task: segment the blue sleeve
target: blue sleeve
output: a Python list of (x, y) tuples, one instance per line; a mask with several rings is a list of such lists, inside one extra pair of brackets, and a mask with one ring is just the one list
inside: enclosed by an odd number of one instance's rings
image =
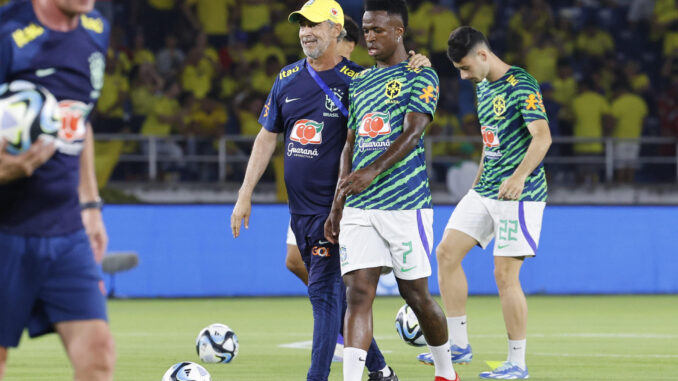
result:
[(278, 76), (267, 98), (258, 120), (262, 127), (271, 132), (276, 133), (280, 133), (284, 131), (284, 126), (280, 111), (279, 105), (277, 100), (281, 85), (280, 82), (280, 77)]
[(11, 45), (8, 38), (0, 40), (0, 84), (5, 83), (8, 77), (11, 66), (12, 58), (12, 52)]

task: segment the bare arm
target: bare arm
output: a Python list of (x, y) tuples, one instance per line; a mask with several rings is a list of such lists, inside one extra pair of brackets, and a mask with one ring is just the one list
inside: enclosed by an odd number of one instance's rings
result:
[(335, 244), (338, 243), (339, 228), (339, 224), (343, 213), (343, 209), (346, 197), (339, 189), (339, 185), (343, 179), (347, 177), (352, 167), (352, 159), (355, 140), (355, 132), (353, 129), (349, 129), (347, 133), (347, 139), (341, 154), (339, 170), (339, 176), (334, 198), (329, 216), (325, 223), (324, 229), (324, 233), (327, 240)]
[[(78, 193), (80, 202), (82, 203), (100, 201), (95, 171), (94, 158), (94, 142), (92, 126), (88, 123), (85, 137), (83, 150), (80, 159), (80, 167)], [(102, 217), (101, 210), (97, 208), (87, 208), (82, 211), (81, 215), (86, 232), (89, 238), (96, 262), (101, 262), (105, 253), (108, 242), (108, 237)]]
[(249, 218), (251, 211), (251, 199), (254, 188), (267, 168), (275, 149), (277, 138), (277, 134), (262, 128), (256, 137), (246, 171), (245, 177), (242, 185), (239, 191), (238, 198), (233, 210), (231, 217), (231, 227), (234, 238), (239, 237), (241, 224), (243, 219), (245, 228), (248, 229), (249, 225)]
[(413, 112), (405, 114), (403, 132), (390, 146), (390, 147), (371, 164), (352, 173), (340, 182), (339, 189), (345, 196), (360, 193), (366, 189), (378, 175), (391, 167), (411, 152), (417, 145), (426, 127), (431, 122), (431, 116), (428, 114)]
[(505, 180), (500, 186), (498, 194), (498, 199), (514, 200), (518, 200), (522, 193), (526, 179), (543, 160), (552, 142), (549, 127), (546, 120), (540, 119), (529, 123), (527, 127), (532, 136), (532, 140), (523, 159), (512, 175)]

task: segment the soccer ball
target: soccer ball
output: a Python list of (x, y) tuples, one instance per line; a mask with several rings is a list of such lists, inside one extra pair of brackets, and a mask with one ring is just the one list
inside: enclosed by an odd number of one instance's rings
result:
[(234, 359), (237, 355), (239, 346), (237, 337), (234, 331), (226, 325), (215, 323), (201, 330), (196, 339), (196, 348), (198, 355), (203, 362), (210, 363), (228, 363)]
[(170, 367), (163, 376), (162, 381), (212, 381), (211, 377), (208, 371), (200, 365), (192, 362), (184, 361), (186, 362), (180, 362)]
[(4, 138), (8, 142), (6, 150), (14, 155), (27, 150), (41, 134), (55, 138), (61, 126), (60, 110), (56, 98), (45, 88), (23, 80), (17, 80), (12, 82), (0, 85), (0, 139)]
[(402, 340), (406, 343), (413, 346), (424, 346), (427, 344), (417, 318), (410, 306), (406, 304), (399, 309), (396, 315), (395, 324), (396, 331)]

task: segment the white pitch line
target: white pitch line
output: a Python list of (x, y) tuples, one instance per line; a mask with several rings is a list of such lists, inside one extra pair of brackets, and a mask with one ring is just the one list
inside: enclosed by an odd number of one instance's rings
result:
[[(312, 340), (308, 340), (310, 341), (304, 341), (289, 343), (284, 344), (280, 344), (277, 346), (281, 348), (298, 349), (305, 349), (309, 350), (312, 349)], [(392, 353), (392, 351), (390, 350), (381, 350), (382, 353)]]
[[(541, 334), (537, 333), (527, 335), (528, 338), (585, 338), (608, 339), (678, 339), (678, 334), (637, 333), (573, 333), (551, 334)], [(473, 333), (469, 334), (470, 339), (477, 338), (506, 338), (506, 334), (474, 334)], [(391, 340), (401, 340), (397, 335), (388, 336), (379, 336), (375, 337), (378, 341)]]
[[(528, 351), (528, 355), (533, 356), (558, 357), (587, 357), (610, 358), (655, 358), (660, 359), (665, 358), (670, 359), (674, 358), (678, 358), (678, 354), (625, 354), (603, 353), (596, 353), (592, 354), (580, 353), (573, 354), (571, 353), (554, 353), (532, 352)], [(483, 354), (496, 355), (505, 355), (507, 352), (483, 352)]]

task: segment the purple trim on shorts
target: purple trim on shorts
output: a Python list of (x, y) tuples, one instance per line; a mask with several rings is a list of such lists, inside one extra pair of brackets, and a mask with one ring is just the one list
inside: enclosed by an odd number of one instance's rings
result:
[(519, 222), (524, 235), (528, 243), (533, 250), (535, 257), (537, 253), (537, 246), (535, 242), (529, 233), (527, 229), (525, 218), (524, 207), (524, 201), (519, 201)]
[(430, 256), (429, 246), (428, 243), (425, 230), (423, 224), (421, 214), (421, 210), (417, 208), (417, 224), (420, 237), (425, 250), (428, 256)]

